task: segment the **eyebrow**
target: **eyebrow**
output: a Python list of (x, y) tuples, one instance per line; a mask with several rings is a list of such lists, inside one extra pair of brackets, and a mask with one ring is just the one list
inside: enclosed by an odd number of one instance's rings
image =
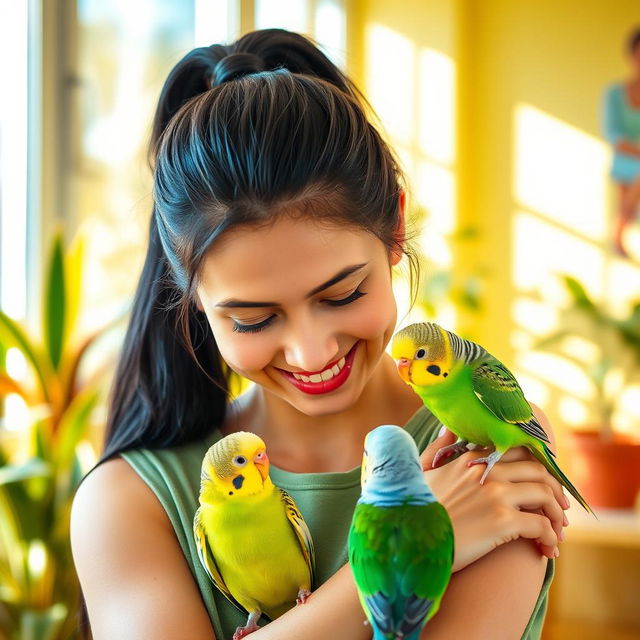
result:
[[(324, 283), (316, 287), (304, 297), (309, 298), (325, 290), (343, 280), (349, 276), (365, 267), (369, 263), (362, 263), (346, 267)], [(228, 308), (241, 308), (268, 307), (281, 306), (276, 302), (260, 302), (245, 301), (234, 299), (226, 299), (221, 302), (216, 304), (215, 307)]]

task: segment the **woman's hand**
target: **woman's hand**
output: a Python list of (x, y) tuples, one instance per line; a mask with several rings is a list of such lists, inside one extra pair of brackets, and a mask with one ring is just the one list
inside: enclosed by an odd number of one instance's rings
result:
[(533, 539), (539, 543), (542, 554), (550, 558), (558, 555), (558, 543), (564, 539), (562, 528), (568, 524), (564, 511), (569, 505), (561, 486), (524, 447), (513, 448), (505, 454), (488, 475), (484, 485), (480, 485), (480, 478), (486, 467), (482, 465), (468, 466), (468, 462), (487, 453), (480, 451), (469, 451), (441, 467), (432, 470), (431, 465), (435, 453), (442, 447), (455, 442), (456, 438), (451, 432), (447, 431), (425, 449), (421, 457), (426, 480), (438, 499), (447, 509), (453, 524), (455, 539), (455, 554), (453, 571), (458, 571), (503, 544), (520, 537)]

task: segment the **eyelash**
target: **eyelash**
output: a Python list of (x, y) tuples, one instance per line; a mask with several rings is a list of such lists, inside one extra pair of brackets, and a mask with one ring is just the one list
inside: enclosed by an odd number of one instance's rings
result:
[[(271, 322), (274, 316), (270, 316), (270, 317), (258, 323), (251, 325), (243, 325), (233, 321), (232, 330), (241, 333), (256, 333), (261, 331), (267, 327)], [(361, 292), (358, 288), (354, 292), (345, 298), (338, 300), (327, 300), (325, 301), (328, 305), (336, 307), (347, 305), (364, 296), (367, 293)]]

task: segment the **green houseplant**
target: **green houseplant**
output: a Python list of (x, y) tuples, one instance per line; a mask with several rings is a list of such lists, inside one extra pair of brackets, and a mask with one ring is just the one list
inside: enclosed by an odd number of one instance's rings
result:
[[(570, 433), (571, 443), (577, 457), (574, 469), (577, 485), (583, 487), (586, 498), (594, 505), (605, 507), (630, 507), (634, 504), (640, 484), (640, 440), (615, 432), (612, 420), (620, 394), (627, 386), (640, 378), (640, 298), (631, 304), (627, 315), (619, 317), (609, 312), (605, 305), (596, 302), (577, 279), (564, 275), (562, 281), (571, 301), (564, 311), (560, 328), (537, 344), (538, 349), (553, 351), (572, 361), (586, 373), (594, 391), (593, 420)], [(596, 357), (588, 360), (576, 349), (565, 348), (570, 337), (580, 337), (588, 340), (595, 348)]]
[[(83, 243), (79, 237), (65, 254), (62, 235), (58, 232), (54, 240), (43, 289), (41, 336), (30, 335), (30, 331), (0, 311), (0, 395), (19, 394), (29, 408), (30, 424), (28, 429), (14, 430), (3, 415), (4, 429), (0, 429), (0, 640), (67, 640), (77, 637), (76, 614), (79, 592), (69, 546), (69, 516), (72, 498), (85, 469), (78, 453), (78, 445), (88, 440), (94, 410), (99, 404), (104, 389), (99, 376), (88, 379), (80, 374), (86, 354), (104, 330), (80, 337), (77, 330), (80, 301)], [(5, 355), (10, 348), (18, 349), (28, 366), (29, 380), (13, 380), (6, 368)]]

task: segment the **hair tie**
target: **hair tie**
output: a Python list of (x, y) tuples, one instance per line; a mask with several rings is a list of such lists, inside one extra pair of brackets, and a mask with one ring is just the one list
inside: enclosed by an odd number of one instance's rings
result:
[(219, 61), (214, 67), (211, 79), (211, 87), (219, 86), (223, 83), (251, 73), (261, 72), (265, 70), (265, 64), (263, 59), (255, 54), (247, 52), (236, 52), (226, 56)]

